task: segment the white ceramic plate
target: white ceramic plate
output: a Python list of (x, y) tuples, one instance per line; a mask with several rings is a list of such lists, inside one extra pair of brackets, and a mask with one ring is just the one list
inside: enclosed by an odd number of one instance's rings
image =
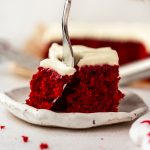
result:
[(1, 93), (0, 96), (0, 103), (4, 104), (9, 111), (14, 115), (19, 118), (27, 122), (38, 125), (45, 126), (51, 126), (68, 128), (81, 129), (88, 128), (105, 125), (118, 123), (125, 122), (133, 120), (141, 115), (146, 112), (147, 108), (146, 104), (143, 101), (139, 96), (129, 91), (125, 90), (124, 92), (126, 96), (125, 97), (121, 102), (119, 108), (119, 112), (108, 112), (104, 113), (100, 112), (96, 113), (57, 113), (49, 110), (39, 109), (34, 108), (25, 104), (25, 100), (28, 96), (29, 92), (29, 87), (24, 87), (26, 88), (20, 88), (9, 91), (5, 93)]

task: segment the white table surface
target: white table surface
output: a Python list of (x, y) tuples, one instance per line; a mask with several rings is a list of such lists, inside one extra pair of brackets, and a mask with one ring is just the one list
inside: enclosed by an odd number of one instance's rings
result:
[[(71, 130), (58, 128), (54, 128), (42, 127), (29, 124), (15, 117), (11, 114), (2, 106), (0, 106), (0, 125), (4, 125), (7, 127), (3, 130), (0, 130), (0, 150), (38, 150), (40, 142), (45, 142), (49, 144), (51, 150), (139, 150), (139, 148), (134, 145), (131, 141), (128, 134), (130, 126), (131, 126), (132, 122), (106, 126), (85, 130)], [(29, 80), (17, 76), (12, 74), (8, 66), (4, 64), (0, 64), (0, 92), (6, 91), (14, 88), (28, 85)], [(150, 102), (149, 98), (150, 96), (150, 92), (144, 90), (132, 89), (137, 93), (143, 98), (146, 103), (150, 106)], [(29, 137), (29, 143), (23, 143), (21, 136), (25, 135)]]

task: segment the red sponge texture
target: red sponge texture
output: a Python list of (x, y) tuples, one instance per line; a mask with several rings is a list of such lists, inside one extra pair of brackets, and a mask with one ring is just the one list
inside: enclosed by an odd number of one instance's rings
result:
[[(118, 89), (119, 76), (118, 69), (117, 65), (112, 66), (108, 65), (96, 65), (94, 66), (84, 66), (80, 68), (76, 66), (76, 73), (72, 76), (62, 76), (58, 74), (58, 73), (51, 69), (47, 69), (40, 67), (38, 72), (34, 75), (30, 83), (31, 91), (29, 98), (26, 102), (30, 105), (37, 108), (50, 109), (54, 111), (61, 112), (81, 112), (85, 113), (100, 112), (114, 112), (118, 111), (119, 100), (125, 96)], [(59, 99), (54, 103), (52, 101), (57, 98)], [(67, 84), (67, 85), (63, 91), (63, 87)]]

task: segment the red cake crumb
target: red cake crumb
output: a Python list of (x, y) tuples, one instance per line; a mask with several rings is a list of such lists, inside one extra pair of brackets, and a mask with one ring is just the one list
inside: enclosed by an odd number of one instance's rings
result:
[(43, 150), (44, 149), (48, 149), (49, 147), (47, 143), (41, 143), (40, 145), (40, 149)]
[(0, 126), (0, 129), (5, 129), (5, 126)]
[(146, 123), (150, 125), (150, 120), (145, 120), (140, 123)]
[(23, 142), (27, 143), (29, 139), (27, 136), (22, 136)]

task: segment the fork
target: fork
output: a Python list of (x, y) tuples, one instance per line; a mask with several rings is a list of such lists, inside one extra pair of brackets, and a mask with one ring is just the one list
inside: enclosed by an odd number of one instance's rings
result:
[(69, 37), (68, 28), (68, 24), (67, 26), (68, 22), (69, 12), (70, 12), (71, 4), (72, 0), (66, 0), (63, 13), (62, 22), (62, 27), (63, 43), (63, 61), (67, 66), (74, 67), (74, 58), (73, 51)]
[[(71, 5), (71, 1), (73, 0), (66, 0), (63, 13), (62, 22), (62, 26), (63, 42), (63, 63), (67, 65), (67, 66), (74, 67), (74, 58), (73, 51), (69, 37), (68, 30), (68, 19)], [(54, 105), (57, 100), (58, 100), (59, 96), (53, 100), (52, 104)], [(67, 84), (67, 82), (63, 87), (63, 91), (66, 88)]]

